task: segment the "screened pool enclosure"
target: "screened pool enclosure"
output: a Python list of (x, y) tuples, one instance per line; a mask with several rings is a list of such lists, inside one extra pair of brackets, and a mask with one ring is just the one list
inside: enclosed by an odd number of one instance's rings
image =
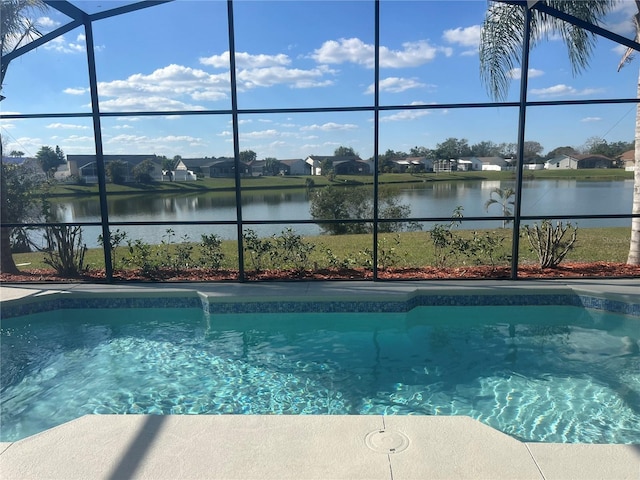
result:
[[(1, 122), (3, 167), (17, 168), (29, 186), (29, 209), (2, 216), (3, 235), (10, 235), (15, 265), (24, 272), (53, 268), (69, 279), (93, 271), (105, 282), (134, 277), (155, 280), (372, 279), (444, 278), (524, 278), (523, 269), (540, 268), (549, 255), (552, 267), (566, 263), (626, 263), (632, 229), (640, 215), (633, 212), (638, 67), (624, 51), (640, 47), (635, 41), (633, 1), (611, 9), (598, 26), (552, 7), (558, 2), (396, 1), (372, 0), (335, 2), (291, 1), (46, 1), (22, 15), (38, 24), (38, 33), (3, 47)], [(503, 36), (514, 39), (496, 94), (491, 92), (492, 45)], [(589, 61), (576, 70), (557, 26), (575, 25), (581, 33), (569, 40), (590, 45)], [(487, 12), (498, 5), (520, 13), (518, 28), (488, 29)], [(59, 161), (46, 167), (43, 158), (54, 151)], [(538, 36), (543, 19), (556, 27)], [(3, 182), (4, 195), (13, 195), (15, 185)]]

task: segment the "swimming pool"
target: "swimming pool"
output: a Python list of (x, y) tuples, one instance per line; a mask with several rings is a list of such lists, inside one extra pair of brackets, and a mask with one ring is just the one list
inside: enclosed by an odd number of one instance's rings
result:
[(468, 415), (521, 440), (570, 443), (640, 443), (640, 401), (640, 308), (636, 303), (554, 290), (539, 294), (423, 295), (419, 291), (400, 299), (278, 301), (261, 299), (217, 302), (203, 296), (122, 296), (110, 297), (57, 296), (42, 301), (3, 305), (1, 402), (2, 441), (13, 441), (89, 413), (106, 414), (307, 414)]

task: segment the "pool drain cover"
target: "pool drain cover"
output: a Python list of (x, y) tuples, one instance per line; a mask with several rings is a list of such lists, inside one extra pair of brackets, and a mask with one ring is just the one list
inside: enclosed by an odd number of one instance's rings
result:
[(366, 435), (365, 444), (372, 450), (376, 452), (388, 454), (401, 452), (407, 449), (410, 442), (408, 437), (401, 432), (389, 430), (376, 430)]

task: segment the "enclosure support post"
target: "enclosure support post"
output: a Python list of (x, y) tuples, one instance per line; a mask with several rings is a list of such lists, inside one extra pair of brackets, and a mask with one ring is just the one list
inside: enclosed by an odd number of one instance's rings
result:
[(511, 279), (515, 280), (518, 278), (520, 217), (521, 213), (522, 184), (524, 161), (525, 123), (526, 118), (528, 75), (529, 55), (531, 28), (531, 10), (524, 4), (525, 14), (525, 18), (523, 40), (519, 109), (519, 115), (516, 164), (516, 178), (512, 240)]

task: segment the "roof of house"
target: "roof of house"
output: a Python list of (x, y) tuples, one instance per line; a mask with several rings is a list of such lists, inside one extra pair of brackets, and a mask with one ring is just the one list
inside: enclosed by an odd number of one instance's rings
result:
[(297, 158), (295, 159), (286, 159), (278, 160), (279, 162), (289, 165), (296, 163), (303, 162), (305, 161), (302, 159)]
[(631, 149), (622, 153), (618, 158), (623, 161), (635, 161), (635, 149)]
[(358, 156), (323, 156), (311, 155), (306, 159), (312, 159), (312, 160), (321, 162), (326, 160), (330, 160), (335, 164), (350, 161), (364, 161)]
[(610, 162), (614, 161), (612, 159), (603, 155), (597, 154), (583, 154), (569, 155), (563, 154), (559, 156), (548, 160), (544, 163), (550, 163), (557, 162), (561, 161), (565, 159), (572, 159), (578, 162), (590, 159), (596, 159), (605, 160)]
[[(114, 155), (111, 154), (107, 155), (103, 155), (104, 162), (106, 163), (117, 160), (123, 161), (131, 165), (136, 165), (146, 160), (150, 160), (155, 163), (160, 163), (159, 159), (156, 154), (140, 155)], [(86, 166), (86, 165), (96, 161), (96, 157), (94, 154), (80, 155), (69, 154), (67, 157), (67, 162), (76, 162), (76, 164)]]

